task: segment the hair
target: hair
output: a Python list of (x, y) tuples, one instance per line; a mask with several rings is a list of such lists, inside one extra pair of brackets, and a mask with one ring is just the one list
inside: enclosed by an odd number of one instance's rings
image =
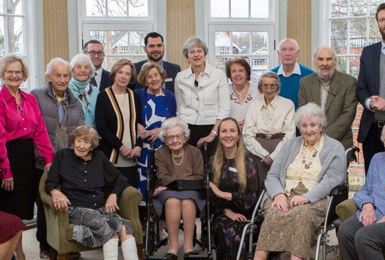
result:
[(378, 21), (378, 15), (380, 11), (385, 10), (385, 3), (381, 3), (377, 8), (375, 15), (376, 21)]
[(322, 46), (318, 47), (314, 52), (313, 55), (314, 63), (316, 63), (317, 59), (317, 54), (319, 50), (324, 49), (330, 49), (332, 51), (333, 59), (336, 61), (337, 58), (335, 50), (329, 46)]
[(129, 65), (131, 68), (131, 78), (129, 84), (133, 83), (136, 79), (137, 75), (135, 67), (131, 61), (127, 59), (120, 59), (114, 63), (111, 69), (110, 75), (110, 79), (113, 83), (115, 81), (115, 77), (117, 72), (123, 67), (127, 65)]
[(103, 44), (99, 40), (93, 39), (92, 39), (88, 41), (84, 44), (83, 50), (84, 52), (87, 51), (89, 43), (90, 44), (99, 44), (103, 47), (101, 48), (104, 48)]
[(151, 38), (156, 38), (160, 37), (163, 44), (164, 40), (164, 39), (162, 35), (156, 32), (151, 32), (149, 33), (145, 36), (144, 41), (145, 46), (147, 46), (148, 42), (148, 39)]
[(96, 130), (90, 126), (86, 125), (81, 125), (83, 126), (78, 126), (75, 130), (74, 129), (70, 135), (70, 143), (73, 144), (74, 144), (76, 138), (80, 138), (91, 142), (91, 148), (92, 150), (98, 147), (100, 138)]
[(276, 79), (278, 88), (277, 90), (277, 94), (278, 94), (281, 88), (281, 83), (278, 75), (275, 73), (271, 71), (270, 71), (263, 73), (260, 77), (258, 81), (258, 85), (257, 85), (260, 92), (262, 92), (261, 90), (263, 83), (263, 78), (272, 78)]
[(81, 53), (77, 54), (76, 54), (72, 59), (70, 63), (71, 69), (72, 67), (72, 72), (77, 64), (82, 62), (87, 63), (87, 64), (91, 69), (91, 73), (90, 78), (94, 76), (96, 71), (95, 67), (92, 62), (91, 58), (88, 55)]
[(231, 67), (233, 64), (237, 64), (241, 66), (245, 69), (247, 77), (247, 81), (250, 81), (251, 77), (251, 69), (249, 64), (245, 59), (241, 58), (235, 58), (230, 60), (229, 60), (226, 65), (226, 74), (229, 79), (231, 79)]
[(46, 70), (45, 75), (47, 76), (52, 74), (53, 70), (53, 68), (55, 65), (62, 64), (67, 66), (69, 72), (71, 73), (72, 68), (69, 62), (59, 57), (54, 57), (56, 58), (52, 58), (46, 66)]
[(148, 75), (151, 69), (156, 68), (158, 71), (162, 79), (162, 83), (163, 83), (167, 76), (166, 71), (161, 68), (158, 64), (150, 62), (146, 62), (142, 67), (140, 71), (137, 79), (140, 84), (144, 86), (146, 86), (146, 78)]
[(282, 39), (278, 44), (278, 48), (277, 46), (278, 53), (280, 51), (281, 47), (281, 46), (284, 42), (288, 41), (292, 42), (295, 46), (296, 51), (299, 51), (299, 46), (298, 42), (294, 39), (290, 38), (286, 38)]
[(327, 124), (327, 122), (325, 114), (321, 107), (316, 104), (312, 102), (311, 102), (299, 108), (295, 114), (294, 119), (295, 124), (298, 129), (300, 129), (300, 125), (303, 118), (306, 117), (315, 117), (318, 119), (319, 125), (322, 129), (322, 130), (326, 128)]
[[(220, 134), (222, 124), (226, 121), (231, 121), (235, 123), (238, 131), (239, 137), (237, 144), (237, 151), (235, 161), (237, 171), (238, 175), (238, 179), (241, 191), (244, 192), (246, 189), (247, 184), (247, 180), (245, 162), (245, 150), (243, 141), (241, 135), (241, 130), (237, 120), (231, 117), (227, 117), (222, 119), (218, 127), (218, 134)], [(224, 151), (221, 142), (219, 141), (214, 155), (213, 164), (213, 168), (212, 168), (214, 176), (213, 180), (216, 185), (219, 185), (222, 166), (223, 166)]]
[(208, 52), (208, 48), (205, 42), (199, 38), (194, 36), (189, 38), (188, 38), (184, 44), (183, 43), (182, 51), (185, 58), (188, 58), (188, 52), (190, 48), (196, 47), (203, 48), (205, 55), (206, 56)]
[(165, 142), (167, 135), (166, 137), (166, 132), (167, 130), (175, 127), (179, 127), (182, 129), (185, 140), (186, 141), (188, 140), (190, 135), (190, 131), (187, 124), (182, 120), (176, 117), (172, 117), (167, 119), (161, 124), (159, 137), (161, 141)]
[(19, 56), (15, 54), (10, 54), (1, 58), (0, 63), (0, 78), (4, 79), (4, 75), (6, 70), (9, 65), (16, 62), (20, 62), (24, 81), (27, 80), (27, 79), (29, 75), (29, 69), (25, 60)]

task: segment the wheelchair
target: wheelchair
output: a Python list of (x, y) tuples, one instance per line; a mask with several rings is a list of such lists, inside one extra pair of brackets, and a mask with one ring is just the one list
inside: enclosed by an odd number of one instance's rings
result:
[[(159, 223), (161, 220), (155, 213), (153, 207), (153, 203), (151, 199), (155, 187), (156, 179), (156, 169), (153, 149), (151, 149), (150, 162), (147, 174), (147, 185), (148, 199), (146, 211), (145, 229), (144, 248), (144, 259), (166, 259), (166, 256), (155, 256), (156, 253), (162, 246), (167, 245), (168, 239), (159, 237), (161, 232)], [(197, 232), (197, 228), (195, 225), (194, 238), (194, 247), (197, 243), (201, 249), (200, 254), (185, 256), (184, 259), (213, 259), (213, 254), (211, 234), (210, 203), (208, 199), (207, 200), (205, 208), (201, 215), (201, 237), (198, 239)], [(207, 150), (207, 145), (203, 144), (202, 152), (204, 159), (204, 164), (205, 178), (202, 190), (205, 194), (206, 198), (209, 198), (209, 172)], [(179, 229), (183, 230), (183, 224), (182, 222)]]
[[(347, 199), (349, 190), (348, 181), (346, 178), (346, 181), (332, 190), (327, 198), (324, 223), (320, 226), (320, 230), (317, 239), (315, 251), (315, 260), (326, 259), (327, 253), (333, 251), (331, 250), (337, 251), (337, 246), (329, 246), (329, 232), (334, 229), (338, 230), (340, 222), (335, 212), (335, 207), (341, 202)], [(251, 260), (254, 256), (254, 251), (255, 243), (253, 243), (253, 238), (255, 234), (255, 231), (259, 229), (263, 220), (262, 205), (262, 201), (266, 191), (264, 190), (261, 194), (253, 211), (251, 220), (244, 228), (242, 234), (240, 244), (237, 255), (237, 260), (241, 259), (242, 248), (248, 235), (248, 240), (247, 251), (244, 256), (244, 259)], [(351, 162), (358, 160), (359, 147), (352, 146), (345, 151), (345, 155), (347, 159), (347, 166), (349, 166)], [(275, 260), (280, 259), (280, 252), (272, 252), (269, 256), (269, 260)]]

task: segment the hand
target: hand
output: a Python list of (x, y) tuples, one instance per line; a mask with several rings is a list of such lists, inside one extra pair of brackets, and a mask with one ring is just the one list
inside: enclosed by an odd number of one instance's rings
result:
[(139, 157), (141, 153), (141, 147), (137, 146), (136, 146), (132, 149), (131, 154), (132, 155), (128, 158)]
[(242, 129), (244, 125), (245, 121), (246, 120), (240, 120), (242, 121), (238, 121), (239, 127)]
[(306, 197), (298, 195), (294, 195), (290, 201), (290, 207), (292, 208), (296, 206), (301, 205), (308, 203), (309, 203), (309, 201)]
[(153, 193), (153, 197), (157, 196), (160, 192), (165, 190), (168, 188), (164, 186), (160, 186), (156, 188)]
[(213, 183), (211, 181), (209, 184), (209, 188), (210, 187), (212, 191), (217, 197), (222, 198), (222, 196), (221, 196), (223, 192)]
[(365, 226), (369, 225), (374, 224), (375, 220), (375, 211), (372, 203), (367, 203), (363, 205), (361, 213), (359, 217), (359, 221)]
[(285, 194), (281, 193), (274, 196), (272, 206), (271, 204), (271, 208), (276, 207), (280, 210), (281, 210), (286, 213), (289, 209), (290, 207), (289, 202)]
[(111, 214), (119, 210), (119, 208), (117, 204), (117, 195), (115, 193), (111, 193), (108, 197), (106, 201), (105, 208), (107, 213), (110, 214)]
[(245, 222), (247, 222), (248, 221), (246, 217), (243, 215), (239, 213), (236, 213), (229, 209), (225, 209), (224, 211), (224, 215), (230, 219), (234, 221)]
[(56, 189), (55, 189), (51, 191), (51, 197), (53, 205), (55, 209), (62, 212), (66, 212), (68, 210), (68, 206), (71, 205), (71, 204), (68, 198), (60, 191)]
[(385, 111), (385, 99), (379, 96), (371, 96), (370, 99), (370, 106), (373, 110), (378, 111)]
[(131, 149), (124, 145), (122, 145), (119, 150), (122, 156), (127, 157), (125, 158), (130, 158), (132, 151)]
[(210, 133), (210, 134), (205, 137), (200, 138), (197, 143), (197, 146), (201, 146), (204, 142), (209, 143), (210, 143), (214, 140), (216, 136)]
[(269, 155), (265, 156), (261, 161), (261, 163), (263, 163), (267, 165), (268, 166), (270, 166), (271, 165), (273, 161)]
[(11, 178), (9, 178), (2, 180), (1, 184), (1, 188), (2, 188), (7, 191), (12, 191), (14, 188), (14, 181), (12, 176)]
[(49, 171), (52, 164), (53, 163), (47, 163), (44, 167), (44, 171), (48, 172)]
[(157, 139), (158, 139), (160, 131), (160, 128), (156, 128), (148, 131), (146, 131), (146, 137), (150, 139), (149, 140), (152, 142), (155, 142), (156, 140)]

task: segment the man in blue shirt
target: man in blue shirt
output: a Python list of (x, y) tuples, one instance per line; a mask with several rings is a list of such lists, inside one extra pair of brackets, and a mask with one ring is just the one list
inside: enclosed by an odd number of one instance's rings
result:
[(298, 107), (298, 93), (300, 85), (299, 83), (301, 78), (314, 73), (314, 71), (307, 67), (301, 64), (297, 64), (297, 60), (299, 53), (299, 46), (297, 41), (293, 39), (289, 38), (284, 38), (278, 45), (278, 53), (281, 64), (278, 66), (272, 69), (272, 71), (278, 74), (280, 79), (281, 85), (281, 89), (279, 95), (286, 98), (290, 99), (294, 103), (296, 110)]

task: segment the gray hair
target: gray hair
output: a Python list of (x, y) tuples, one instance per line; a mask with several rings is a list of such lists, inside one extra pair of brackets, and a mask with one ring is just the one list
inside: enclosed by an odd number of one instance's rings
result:
[(10, 55), (6, 55), (0, 59), (0, 78), (4, 79), (3, 78), (6, 70), (9, 65), (16, 62), (20, 62), (22, 68), (23, 80), (26, 81), (29, 75), (29, 69), (27, 64), (25, 60), (21, 57), (15, 54), (8, 54)]
[(188, 52), (191, 48), (196, 47), (203, 48), (205, 55), (206, 56), (208, 52), (208, 48), (205, 42), (199, 38), (197, 37), (191, 37), (186, 40), (186, 41), (183, 45), (182, 49), (183, 55), (186, 57), (184, 58), (188, 58)]
[(299, 108), (295, 114), (294, 118), (295, 124), (298, 129), (300, 129), (301, 125), (300, 127), (301, 122), (304, 117), (316, 117), (322, 130), (326, 128), (327, 122), (325, 114), (321, 107), (316, 104), (312, 102), (311, 102)]
[(281, 49), (281, 45), (285, 42), (288, 41), (292, 42), (295, 46), (296, 51), (299, 51), (299, 46), (298, 42), (294, 39), (290, 38), (285, 38), (281, 40), (278, 44), (278, 49), (277, 47), (278, 53)]
[(180, 127), (182, 130), (186, 141), (188, 140), (190, 135), (190, 131), (187, 124), (182, 120), (176, 117), (173, 117), (169, 118), (163, 122), (160, 128), (160, 132), (159, 137), (164, 143), (165, 141), (167, 136), (166, 135), (166, 131), (169, 129), (176, 127)]
[(272, 78), (276, 79), (278, 87), (277, 94), (280, 92), (281, 87), (281, 83), (279, 77), (276, 73), (271, 71), (267, 71), (260, 76), (258, 81), (258, 85), (257, 85), (260, 92), (262, 92), (261, 89), (261, 88), (263, 84), (263, 78)]
[(89, 65), (91, 69), (91, 73), (90, 78), (93, 77), (94, 77), (96, 69), (92, 62), (91, 58), (88, 55), (82, 53), (76, 54), (72, 59), (70, 63), (71, 68), (73, 73), (73, 70), (78, 63), (82, 63), (83, 62), (88, 64), (86, 65)]
[(69, 62), (59, 57), (54, 57), (56, 58), (52, 58), (46, 66), (46, 70), (45, 75), (51, 75), (53, 71), (53, 67), (56, 65), (62, 64), (67, 66), (69, 72), (71, 73), (71, 67)]
[(313, 54), (314, 64), (317, 60), (317, 54), (319, 50), (324, 49), (330, 49), (332, 51), (333, 59), (336, 61), (337, 58), (335, 50), (329, 46), (322, 46), (318, 47), (314, 52)]
[(85, 140), (87, 140), (91, 142), (91, 148), (92, 150), (98, 147), (99, 143), (100, 136), (99, 136), (97, 131), (93, 128), (91, 126), (85, 125), (81, 125), (71, 132), (70, 137), (70, 143), (73, 145), (75, 141), (76, 138), (81, 138)]

